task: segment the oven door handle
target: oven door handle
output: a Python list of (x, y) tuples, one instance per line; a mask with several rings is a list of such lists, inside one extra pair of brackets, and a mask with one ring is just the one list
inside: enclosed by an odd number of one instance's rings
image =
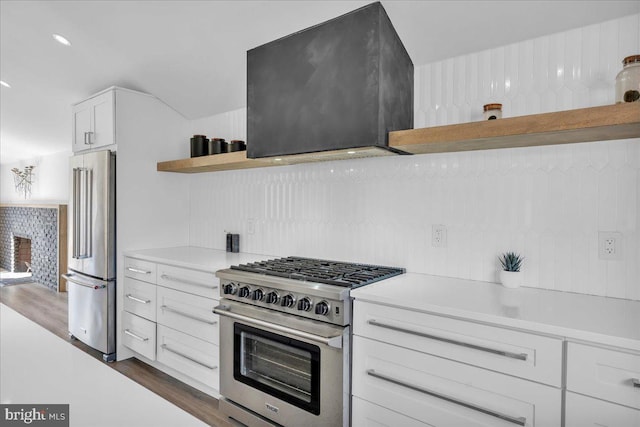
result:
[(300, 338), (327, 345), (327, 346), (340, 349), (342, 346), (342, 335), (340, 335), (329, 337), (324, 337), (317, 335), (294, 329), (284, 326), (268, 322), (232, 312), (225, 306), (221, 305), (214, 308), (213, 313), (251, 324), (268, 328), (292, 335)]

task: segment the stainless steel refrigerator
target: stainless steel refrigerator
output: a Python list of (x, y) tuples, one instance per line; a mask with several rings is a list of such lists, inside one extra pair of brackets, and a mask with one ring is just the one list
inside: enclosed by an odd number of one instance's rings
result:
[(71, 187), (68, 214), (68, 273), (63, 276), (67, 281), (69, 316), (69, 334), (72, 339), (76, 338), (103, 353), (103, 359), (107, 361), (115, 360), (115, 288), (116, 284), (115, 239), (115, 154), (107, 150), (73, 156), (70, 161), (71, 174), (70, 179)]

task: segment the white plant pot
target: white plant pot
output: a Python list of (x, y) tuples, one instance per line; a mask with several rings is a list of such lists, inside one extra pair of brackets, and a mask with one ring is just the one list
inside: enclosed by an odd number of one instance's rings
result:
[(500, 283), (507, 288), (517, 288), (521, 286), (523, 282), (523, 272), (516, 272), (500, 270), (499, 275)]

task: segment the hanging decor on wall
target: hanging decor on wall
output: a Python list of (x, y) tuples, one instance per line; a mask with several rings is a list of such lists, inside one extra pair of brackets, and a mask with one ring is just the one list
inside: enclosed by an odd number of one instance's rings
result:
[(13, 168), (11, 169), (14, 174), (15, 191), (19, 194), (24, 195), (25, 200), (31, 196), (31, 187), (34, 180), (34, 176), (33, 169), (36, 167), (32, 165), (30, 166), (26, 166), (23, 171), (22, 171), (17, 168)]

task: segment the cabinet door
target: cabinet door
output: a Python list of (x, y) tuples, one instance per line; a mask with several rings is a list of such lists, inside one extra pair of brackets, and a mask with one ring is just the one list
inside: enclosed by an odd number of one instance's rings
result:
[(640, 410), (640, 354), (596, 347), (570, 342), (567, 347), (567, 390), (573, 391), (635, 408)]
[(159, 286), (157, 288), (157, 323), (164, 325), (214, 344), (219, 344), (219, 336), (218, 315), (213, 313), (213, 309), (218, 303), (214, 300)]
[(478, 323), (359, 301), (355, 301), (353, 334), (365, 337), (491, 370), (535, 381), (557, 387), (561, 387), (562, 369), (562, 340)]
[(638, 410), (570, 392), (566, 392), (566, 404), (565, 427), (621, 427), (640, 426), (640, 410)]
[(88, 135), (92, 128), (91, 121), (91, 104), (89, 100), (73, 106), (73, 111), (72, 123), (73, 131), (73, 143), (72, 148), (73, 152), (81, 151), (88, 149), (87, 140)]
[(114, 91), (110, 91), (92, 99), (92, 132), (89, 136), (89, 142), (90, 148), (94, 148), (101, 147), (115, 143), (114, 120), (115, 107), (114, 98)]
[(157, 360), (169, 367), (177, 371), (209, 386), (215, 389), (219, 389), (219, 372), (218, 368), (219, 360), (219, 350), (217, 346), (183, 333), (161, 325), (157, 325)]
[(357, 427), (395, 427), (399, 426), (406, 427), (428, 427), (429, 425), (382, 407), (361, 399), (354, 397), (352, 401), (352, 426)]
[(561, 389), (552, 387), (399, 347), (361, 337), (353, 336), (352, 395), (432, 426), (499, 427), (561, 426)]
[(122, 343), (126, 346), (138, 353), (151, 360), (156, 360), (156, 325), (155, 323), (142, 318), (125, 311), (122, 314)]

